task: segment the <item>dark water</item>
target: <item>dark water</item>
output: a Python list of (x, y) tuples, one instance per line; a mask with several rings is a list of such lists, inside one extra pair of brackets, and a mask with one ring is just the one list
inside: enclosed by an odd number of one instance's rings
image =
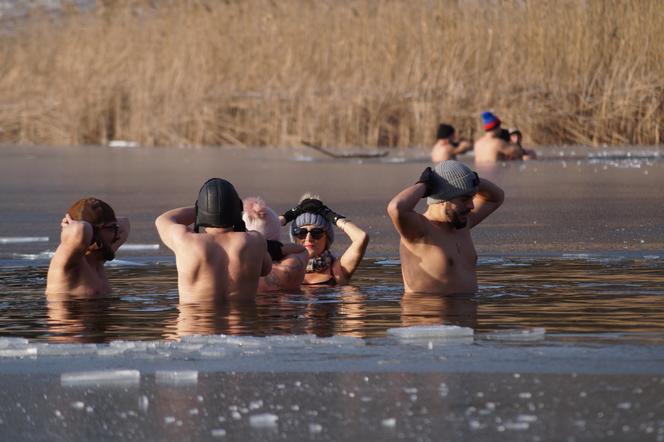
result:
[[(479, 292), (473, 297), (404, 296), (398, 260), (398, 239), (384, 211), (389, 198), (418, 178), (427, 152), (408, 152), (379, 161), (333, 161), (302, 150), (34, 148), (3, 146), (0, 150), (0, 306), (0, 430), (6, 440), (495, 440), (539, 441), (552, 440), (664, 440), (664, 191), (664, 169), (657, 147), (631, 152), (552, 148), (538, 162), (502, 165), (478, 172), (502, 186), (508, 195), (503, 207), (472, 232), (479, 255)], [(254, 302), (179, 306), (174, 258), (160, 243), (153, 226), (154, 218), (167, 209), (192, 204), (200, 184), (212, 175), (231, 179), (243, 196), (262, 195), (278, 212), (292, 206), (304, 191), (318, 192), (333, 209), (350, 217), (372, 236), (367, 257), (349, 286), (258, 296)], [(107, 270), (115, 293), (101, 300), (47, 303), (43, 294), (49, 257), (58, 243), (60, 218), (71, 202), (89, 194), (106, 200), (133, 222), (130, 240)], [(340, 234), (332, 250), (341, 251), (348, 242)]]
[(46, 342), (107, 342), (118, 339), (129, 340), (173, 339), (190, 334), (224, 334), (262, 336), (288, 334), (314, 334), (320, 337), (343, 335), (365, 338), (384, 336), (387, 329), (395, 327), (444, 324), (470, 327), (479, 332), (507, 329), (544, 327), (548, 334), (605, 336), (614, 339), (630, 335), (634, 338), (660, 340), (664, 335), (664, 258), (651, 255), (646, 258), (513, 258), (489, 257), (482, 260), (479, 269), (480, 293), (473, 297), (450, 297), (404, 294), (398, 261), (370, 260), (360, 268), (351, 286), (313, 289), (297, 293), (259, 295), (255, 302), (228, 303), (212, 306), (178, 305), (176, 270), (172, 263), (155, 264), (138, 267), (120, 267), (108, 269), (115, 294), (101, 300), (77, 300), (47, 303), (43, 295), (46, 267), (1, 268), (0, 273), (1, 286), (4, 296), (1, 305), (0, 336), (19, 336)]

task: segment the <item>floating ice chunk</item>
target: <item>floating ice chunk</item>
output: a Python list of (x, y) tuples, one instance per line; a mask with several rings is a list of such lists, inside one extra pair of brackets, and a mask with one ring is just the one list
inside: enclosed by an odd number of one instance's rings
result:
[(140, 395), (138, 399), (138, 409), (143, 412), (147, 411), (149, 407), (149, 398), (144, 395)]
[(257, 428), (274, 428), (277, 426), (278, 416), (274, 414), (268, 413), (261, 413), (263, 414), (250, 415), (249, 420), (250, 426)]
[(63, 373), (61, 376), (61, 386), (80, 386), (103, 385), (118, 385), (122, 386), (133, 385), (138, 385), (140, 381), (140, 373), (138, 370), (117, 369), (111, 370), (84, 371)]
[(52, 258), (54, 256), (54, 252), (49, 250), (34, 254), (27, 254), (13, 253), (12, 256), (17, 259), (33, 260), (48, 259)]
[(419, 326), (392, 328), (387, 330), (387, 334), (401, 340), (419, 340), (427, 342), (434, 340), (451, 340), (464, 339), (468, 338), (472, 339), (474, 332), (472, 328), (449, 325), (436, 325), (432, 326)]
[(28, 345), (29, 343), (28, 339), (15, 337), (3, 337), (1, 338), (0, 339), (0, 349), (2, 348), (22, 346)]
[(32, 356), (37, 356), (37, 349), (34, 347), (28, 347), (26, 348), (12, 348), (0, 349), (0, 357), (5, 357), (20, 358)]
[(221, 429), (215, 429), (211, 430), (211, 435), (214, 437), (222, 437), (226, 436), (226, 431), (227, 430), (219, 428)]
[(536, 328), (522, 329), (516, 329), (500, 330), (484, 334), (479, 337), (486, 340), (515, 341), (532, 341), (545, 339), (546, 329), (541, 327), (534, 327)]
[(122, 140), (113, 140), (109, 141), (108, 146), (114, 148), (135, 148), (139, 147), (139, 143), (134, 141)]
[(537, 421), (538, 419), (538, 417), (534, 415), (526, 415), (525, 414), (517, 416), (517, 421), (520, 422), (525, 422), (532, 423)]
[(251, 401), (249, 405), (249, 409), (253, 410), (258, 409), (263, 407), (263, 401), (261, 400), (257, 400), (255, 401)]
[(381, 425), (385, 427), (395, 427), (396, 425), (396, 419), (394, 418), (386, 418), (381, 421)]
[(627, 410), (631, 409), (632, 405), (630, 402), (622, 402), (617, 405), (617, 408)]
[(125, 348), (113, 347), (103, 347), (97, 349), (97, 355), (103, 357), (112, 356), (116, 356), (121, 354), (125, 352)]
[(123, 244), (120, 248), (120, 250), (129, 251), (155, 250), (159, 250), (160, 246), (159, 244)]
[(315, 423), (310, 423), (308, 427), (309, 427), (309, 432), (312, 433), (318, 433), (322, 432), (323, 428), (322, 425)]
[(164, 417), (164, 423), (169, 424), (175, 423), (176, 422), (176, 418), (172, 416), (168, 416)]
[(387, 259), (383, 260), (378, 260), (373, 263), (384, 266), (397, 266), (401, 265), (400, 260), (394, 259)]
[(518, 397), (522, 399), (528, 399), (532, 398), (532, 394), (529, 392), (522, 392), (518, 394)]
[(81, 410), (85, 408), (85, 404), (81, 401), (76, 401), (72, 403), (71, 402), (71, 407), (78, 410)]
[(49, 237), (0, 237), (0, 244), (21, 244), (28, 243), (45, 242), (49, 242)]
[(192, 370), (187, 370), (185, 371), (156, 371), (155, 376), (157, 384), (185, 385), (197, 384), (198, 380), (198, 371)]
[(108, 261), (104, 264), (110, 267), (142, 267), (148, 265), (145, 263), (138, 262), (127, 260), (115, 259), (112, 261)]
[(36, 347), (37, 353), (41, 356), (67, 356), (91, 354), (97, 353), (97, 346), (94, 344), (42, 344), (37, 346)]
[(263, 338), (272, 347), (302, 347), (303, 345), (332, 346), (350, 346), (364, 345), (364, 341), (362, 339), (350, 336), (333, 336), (324, 338), (320, 338), (314, 335), (274, 335)]
[(512, 430), (517, 430), (517, 431), (521, 430), (525, 430), (529, 429), (530, 424), (527, 422), (506, 422), (504, 426), (505, 429)]

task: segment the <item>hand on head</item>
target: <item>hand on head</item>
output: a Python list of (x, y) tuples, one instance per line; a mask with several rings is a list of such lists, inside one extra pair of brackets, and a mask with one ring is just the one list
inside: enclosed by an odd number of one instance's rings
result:
[(425, 185), (425, 192), (423, 197), (427, 197), (431, 195), (435, 192), (436, 188), (436, 178), (438, 175), (433, 171), (431, 167), (427, 167), (421, 174), (419, 179), (415, 184), (421, 183)]

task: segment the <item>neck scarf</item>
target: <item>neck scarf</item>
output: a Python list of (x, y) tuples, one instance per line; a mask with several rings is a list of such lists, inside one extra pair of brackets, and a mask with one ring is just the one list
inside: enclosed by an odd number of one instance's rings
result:
[(321, 272), (329, 268), (334, 261), (334, 257), (329, 250), (326, 250), (320, 255), (309, 260), (306, 269), (306, 273), (316, 273)]

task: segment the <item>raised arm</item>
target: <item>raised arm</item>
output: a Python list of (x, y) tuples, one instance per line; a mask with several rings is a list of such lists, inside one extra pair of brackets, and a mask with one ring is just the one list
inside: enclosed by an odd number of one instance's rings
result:
[(168, 211), (158, 217), (155, 221), (156, 227), (162, 241), (171, 250), (175, 251), (176, 245), (185, 234), (193, 232), (188, 226), (195, 222), (196, 213), (194, 207), (183, 207)]
[(67, 212), (61, 222), (61, 241), (54, 255), (52, 262), (67, 269), (76, 265), (84, 256), (88, 248), (91, 244), (93, 236), (93, 228), (87, 221), (74, 221)]
[(474, 196), (473, 201), (474, 208), (469, 215), (469, 228), (472, 228), (481, 222), (498, 208), (504, 202), (504, 191), (495, 184), (488, 180), (480, 177), (478, 190), (477, 194)]
[(454, 155), (459, 155), (471, 150), (475, 147), (474, 146), (472, 142), (465, 140), (461, 140), (459, 144), (452, 149)]
[(339, 260), (335, 262), (332, 270), (338, 283), (346, 283), (351, 277), (359, 265), (366, 251), (369, 241), (369, 237), (367, 233), (355, 224), (343, 218), (338, 218), (335, 224), (342, 231), (351, 239), (351, 244), (342, 255)]
[(426, 231), (426, 219), (420, 214), (415, 211), (415, 207), (422, 198), (430, 194), (432, 185), (426, 185), (434, 179), (432, 170), (429, 166), (423, 172), (418, 182), (402, 191), (393, 198), (388, 205), (387, 211), (393, 224), (401, 236), (412, 241), (425, 235)]

